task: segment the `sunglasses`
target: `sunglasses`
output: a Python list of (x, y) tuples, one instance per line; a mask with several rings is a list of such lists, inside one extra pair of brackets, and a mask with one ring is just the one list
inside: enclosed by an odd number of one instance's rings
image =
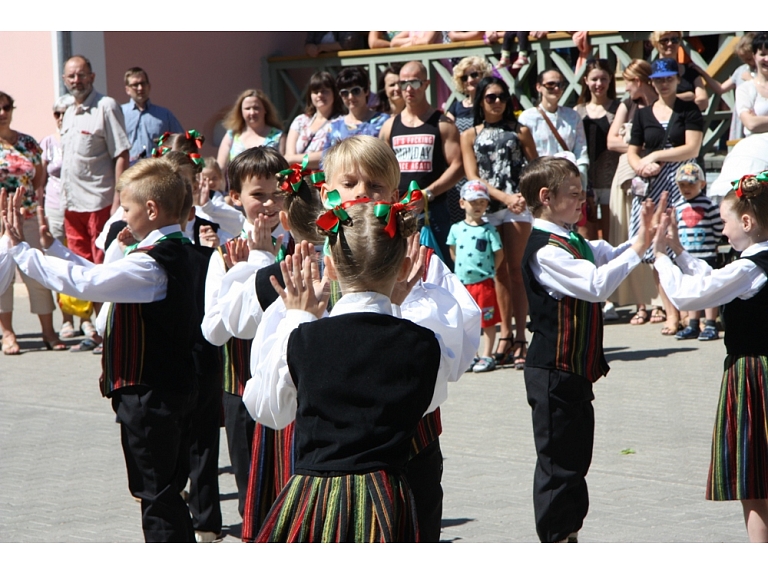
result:
[(339, 94), (342, 98), (346, 98), (350, 97), (350, 95), (355, 97), (359, 96), (364, 93), (363, 87), (355, 86), (350, 89), (343, 89), (339, 90)]
[(0, 105), (0, 110), (4, 112), (9, 112), (15, 107), (10, 104), (6, 104), (1, 106)]
[(480, 72), (471, 72), (471, 73), (460, 76), (460, 78), (462, 82), (466, 82), (469, 78), (476, 79), (480, 76)]
[(498, 101), (504, 103), (509, 100), (509, 95), (502, 93), (496, 94), (494, 93), (484, 95), (484, 101), (489, 104), (494, 104)]
[(672, 45), (679, 44), (680, 42), (680, 38), (678, 37), (674, 37), (670, 38), (660, 38), (659, 43), (664, 45), (669, 44), (674, 44)]
[(542, 84), (545, 89), (552, 91), (562, 89), (563, 85), (561, 82), (548, 82), (543, 84)]
[(424, 81), (417, 79), (412, 80), (400, 81), (399, 82), (400, 89), (404, 91), (409, 87), (415, 90), (419, 89), (424, 85)]
[(148, 82), (147, 82), (139, 81), (141, 82), (137, 82), (129, 84), (128, 83), (128, 87), (132, 89), (136, 89), (140, 87), (145, 87), (149, 85)]
[(66, 112), (62, 111), (54, 111), (53, 113), (54, 117), (58, 119), (59, 118), (64, 116)]

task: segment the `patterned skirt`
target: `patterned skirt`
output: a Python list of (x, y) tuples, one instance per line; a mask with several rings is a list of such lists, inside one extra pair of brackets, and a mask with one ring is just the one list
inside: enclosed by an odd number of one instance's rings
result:
[(281, 430), (274, 430), (257, 423), (255, 426), (252, 444), (251, 460), (243, 519), (242, 538), (243, 542), (254, 542), (269, 511), (293, 474), (293, 468), (295, 459), (294, 448), (294, 423)]
[(406, 480), (401, 475), (379, 471), (362, 475), (349, 475), (330, 477), (294, 475), (280, 494), (265, 521), (256, 542), (418, 542), (418, 530), (414, 500)]
[(768, 499), (768, 383), (768, 356), (731, 356), (726, 357), (726, 369), (723, 377), (713, 436), (711, 462), (706, 492), (707, 500)]

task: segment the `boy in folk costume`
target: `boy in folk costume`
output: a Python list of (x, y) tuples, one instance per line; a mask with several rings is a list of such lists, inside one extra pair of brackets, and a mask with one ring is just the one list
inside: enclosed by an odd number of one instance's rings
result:
[(523, 271), (530, 307), (532, 339), (524, 372), (528, 401), (532, 408), (534, 436), (538, 459), (534, 479), (534, 504), (537, 532), (542, 542), (575, 542), (588, 510), (588, 493), (585, 479), (591, 460), (594, 436), (593, 383), (609, 371), (603, 352), (603, 323), (600, 303), (606, 299), (637, 264), (650, 243), (651, 203), (644, 205), (639, 236), (615, 248), (603, 240), (588, 242), (568, 229), (579, 221), (585, 197), (577, 167), (564, 158), (545, 157), (532, 161), (521, 176), (520, 189), (536, 219), (523, 258)]

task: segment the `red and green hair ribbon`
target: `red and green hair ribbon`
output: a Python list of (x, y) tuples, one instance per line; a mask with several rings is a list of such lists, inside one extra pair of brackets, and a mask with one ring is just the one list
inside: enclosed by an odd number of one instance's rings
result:
[(201, 149), (203, 144), (205, 140), (204, 136), (198, 131), (193, 129), (194, 130), (187, 130), (185, 133), (186, 138), (189, 140), (194, 140), (196, 145), (198, 149)]
[(413, 209), (413, 203), (421, 199), (422, 193), (415, 181), (412, 181), (406, 194), (403, 199), (392, 204), (385, 202), (376, 202), (374, 205), (374, 216), (385, 219), (386, 225), (384, 229), (390, 238), (394, 238), (397, 228), (397, 213), (409, 209)]
[(768, 183), (768, 171), (764, 171), (756, 175), (752, 174), (744, 175), (739, 179), (732, 181), (732, 191), (735, 191), (737, 197), (742, 199), (743, 193), (743, 185), (747, 180), (751, 178), (755, 178), (759, 182), (764, 184)]
[[(361, 203), (367, 203), (371, 200), (366, 197), (360, 198), (342, 203), (340, 193), (336, 190), (332, 190), (328, 192), (323, 204), (327, 211), (320, 215), (316, 221), (317, 225), (321, 228), (335, 235), (338, 234), (340, 223), (350, 220), (350, 218), (345, 208)], [(330, 237), (326, 237), (324, 248), (324, 255), (330, 255)]]
[(309, 161), (309, 156), (305, 154), (301, 164), (295, 163), (291, 165), (288, 169), (278, 172), (278, 176), (281, 180), (280, 189), (286, 193), (290, 194), (298, 192), (302, 182), (303, 177), (310, 174), (310, 172), (307, 168)]

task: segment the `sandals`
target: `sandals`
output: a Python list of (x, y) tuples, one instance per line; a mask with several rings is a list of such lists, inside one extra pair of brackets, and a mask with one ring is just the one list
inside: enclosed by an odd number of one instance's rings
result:
[(664, 310), (660, 308), (654, 308), (651, 314), (650, 323), (663, 323), (667, 321), (667, 317)]
[(74, 338), (77, 334), (72, 323), (68, 321), (63, 323), (61, 329), (58, 336), (62, 339), (70, 339)]
[(527, 352), (527, 340), (515, 340), (513, 348), (514, 350), (513, 354), (514, 366), (515, 370), (522, 370), (525, 368)]
[(673, 336), (683, 329), (683, 325), (678, 323), (677, 327), (664, 326), (661, 330), (661, 334), (665, 336)]
[[(514, 353), (514, 345), (510, 344), (509, 346), (505, 345), (504, 348), (504, 352), (497, 352), (493, 354), (493, 358), (498, 366), (512, 364), (514, 360), (513, 351)], [(497, 339), (500, 342), (513, 342), (513, 337), (501, 337)]]
[(649, 318), (648, 314), (646, 309), (639, 309), (633, 317), (631, 318), (630, 323), (632, 325), (642, 325), (648, 322)]
[(12, 343), (6, 343), (6, 339), (4, 336), (2, 339), (2, 351), (4, 355), (13, 356), (21, 354), (20, 346), (14, 336)]
[(78, 344), (71, 347), (70, 350), (72, 352), (77, 352), (92, 351), (99, 346), (97, 342), (90, 338), (85, 338)]
[(69, 348), (68, 346), (57, 338), (49, 341), (43, 338), (43, 342), (45, 346), (48, 351), (63, 351)]

